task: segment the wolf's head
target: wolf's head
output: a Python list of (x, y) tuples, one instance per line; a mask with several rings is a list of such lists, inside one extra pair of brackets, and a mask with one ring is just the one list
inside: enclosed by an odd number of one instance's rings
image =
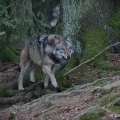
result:
[(64, 38), (58, 35), (54, 36), (54, 40), (53, 38), (54, 42), (54, 45), (53, 54), (57, 59), (61, 60), (62, 59), (69, 60), (71, 57), (72, 52), (73, 54), (73, 45), (72, 47), (70, 36), (68, 35)]

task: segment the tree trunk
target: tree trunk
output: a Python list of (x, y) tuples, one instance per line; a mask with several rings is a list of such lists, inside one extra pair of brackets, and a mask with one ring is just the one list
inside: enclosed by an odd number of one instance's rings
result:
[(62, 17), (61, 19), (62, 23), (60, 23), (61, 25), (59, 26), (62, 26), (61, 29), (62, 32), (61, 32), (63, 36), (67, 36), (65, 35), (70, 34), (75, 49), (76, 55), (77, 53), (78, 58), (82, 58), (81, 57), (83, 53), (84, 48), (83, 43), (81, 39), (81, 36), (79, 32), (80, 32), (81, 26), (80, 21), (83, 17), (83, 15), (87, 13), (91, 8), (95, 2), (95, 0), (85, 0), (87, 1), (83, 0), (78, 0), (80, 1), (76, 0), (62, 0), (61, 3), (61, 13)]
[[(113, 30), (108, 24), (107, 22), (110, 15), (115, 11), (116, 7), (116, 5), (120, 5), (120, 1), (118, 0), (97, 0), (61, 0), (60, 7), (60, 16), (57, 27), (57, 32), (65, 37), (68, 34), (70, 34), (71, 38), (75, 51), (76, 55), (80, 60), (84, 52), (85, 46), (85, 41), (83, 41), (82, 37), (86, 30), (87, 29), (92, 26), (101, 28), (106, 31), (109, 37), (109, 43), (112, 44), (116, 42), (114, 37)], [(113, 51), (114, 53), (114, 48)], [(57, 69), (59, 68), (58, 66)]]
[(83, 32), (91, 26), (98, 27), (100, 27), (104, 29), (108, 34), (110, 38), (110, 42), (111, 44), (115, 43), (114, 34), (113, 36), (113, 31), (109, 25), (108, 25), (107, 21), (109, 17), (114, 11), (116, 9), (116, 5), (120, 4), (120, 1), (118, 0), (110, 0), (112, 1), (106, 0), (86, 0), (62, 0), (61, 3), (61, 7), (60, 5), (61, 11), (61, 15), (60, 22), (62, 23), (59, 23), (60, 28), (60, 32), (63, 36), (67, 36), (65, 35), (70, 34), (72, 41), (74, 45), (74, 47), (79, 58), (80, 58), (83, 53), (84, 48), (82, 42), (81, 37)]

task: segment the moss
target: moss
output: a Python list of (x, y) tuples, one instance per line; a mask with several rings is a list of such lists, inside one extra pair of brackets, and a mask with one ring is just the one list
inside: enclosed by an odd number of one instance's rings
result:
[(113, 112), (120, 114), (120, 106), (116, 106), (110, 105), (108, 108)]
[(119, 31), (120, 25), (120, 7), (117, 7), (116, 11), (112, 14), (108, 20), (108, 24), (113, 27), (114, 31), (114, 33), (115, 37), (119, 40), (117, 41), (120, 41), (120, 29)]
[[(82, 38), (83, 38), (83, 40), (85, 43), (85, 49), (84, 54), (81, 60), (81, 62), (83, 62), (90, 59), (96, 55), (100, 52), (106, 47), (109, 46), (109, 41), (108, 37), (109, 38), (107, 34), (103, 29), (99, 28), (96, 28), (92, 27), (88, 29), (85, 33)], [(95, 67), (99, 68), (100, 69), (104, 69), (105, 65), (105, 63), (106, 57), (104, 55), (100, 55), (99, 57), (95, 59), (91, 62), (89, 63)], [(108, 51), (104, 52), (106, 53), (110, 52)]]
[(6, 97), (8, 98), (3, 97), (5, 98), (0, 98), (0, 105), (11, 105), (16, 103), (20, 100), (19, 99), (18, 97)]
[(43, 73), (42, 68), (40, 68), (36, 70), (35, 73), (35, 78), (36, 82), (40, 82), (43, 78)]
[(119, 94), (115, 93), (112, 93), (104, 95), (100, 98), (99, 98), (97, 102), (101, 105), (99, 106), (103, 106), (108, 104), (113, 101), (118, 97), (119, 97)]
[[(73, 54), (71, 58), (65, 68), (59, 72), (55, 75), (60, 89), (61, 91), (65, 90), (66, 87), (71, 87), (69, 86), (65, 83), (66, 77), (67, 76), (63, 76), (64, 74), (77, 65), (78, 65), (79, 61), (77, 56), (74, 54)], [(75, 71), (74, 70), (74, 72), (75, 72)]]
[(96, 75), (96, 73), (95, 72), (91, 72), (88, 79), (90, 80), (88, 81), (93, 81), (93, 79)]
[(116, 76), (116, 75), (120, 76), (120, 71), (112, 71), (110, 74), (110, 76)]
[(103, 78), (104, 77), (104, 73), (101, 71), (98, 72), (99, 78)]
[(0, 86), (0, 97), (4, 97), (6, 93), (7, 89), (8, 88), (4, 85), (2, 86)]
[(34, 91), (35, 96), (38, 98), (38, 97), (42, 97), (43, 95), (47, 94), (46, 89), (41, 90), (43, 91), (38, 92)]
[(10, 116), (8, 120), (14, 120), (16, 115), (12, 113), (10, 113)]
[(10, 97), (15, 96), (16, 92), (10, 89), (7, 89), (9, 88), (5, 85), (1, 86), (0, 87), (0, 97)]
[(28, 102), (32, 101), (35, 97), (34, 91), (32, 91), (28, 92), (28, 93), (24, 95), (23, 101), (27, 103)]
[(0, 54), (1, 61), (4, 62), (12, 62), (17, 60), (18, 58), (13, 51), (10, 51), (12, 50), (8, 47), (6, 47)]
[(44, 104), (43, 107), (43, 108), (47, 109), (51, 107), (52, 105), (52, 103), (50, 102), (48, 102)]
[[(26, 87), (28, 87), (32, 84), (34, 83), (30, 81), (30, 73), (33, 66), (31, 66), (27, 71), (24, 76), (23, 86), (24, 85)], [(34, 74), (35, 78), (35, 83), (40, 82), (42, 79), (43, 81), (43, 73), (41, 68), (37, 69), (35, 72), (35, 76)]]
[(93, 113), (87, 113), (81, 116), (80, 116), (79, 120), (94, 120), (100, 118), (105, 115), (106, 111), (105, 110), (101, 110), (101, 111)]
[(72, 82), (71, 86), (74, 87), (75, 85), (79, 85), (84, 83), (84, 81), (79, 79), (75, 80), (74, 82)]

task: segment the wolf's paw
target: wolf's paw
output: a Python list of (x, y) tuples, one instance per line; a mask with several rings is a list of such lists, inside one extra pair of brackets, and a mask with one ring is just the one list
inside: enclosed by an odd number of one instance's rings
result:
[(22, 87), (17, 88), (20, 90), (18, 91), (21, 91), (26, 90)]
[(35, 79), (30, 79), (31, 82), (35, 82)]
[(57, 82), (52, 82), (52, 84), (56, 89), (58, 86)]
[(48, 82), (45, 81), (44, 83), (44, 87), (45, 89), (48, 85)]

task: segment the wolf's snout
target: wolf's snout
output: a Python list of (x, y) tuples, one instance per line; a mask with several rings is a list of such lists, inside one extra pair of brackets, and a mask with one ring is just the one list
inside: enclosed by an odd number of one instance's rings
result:
[(70, 58), (70, 56), (68, 56), (67, 55), (66, 60), (69, 60)]
[(70, 59), (70, 56), (67, 56), (67, 59)]

